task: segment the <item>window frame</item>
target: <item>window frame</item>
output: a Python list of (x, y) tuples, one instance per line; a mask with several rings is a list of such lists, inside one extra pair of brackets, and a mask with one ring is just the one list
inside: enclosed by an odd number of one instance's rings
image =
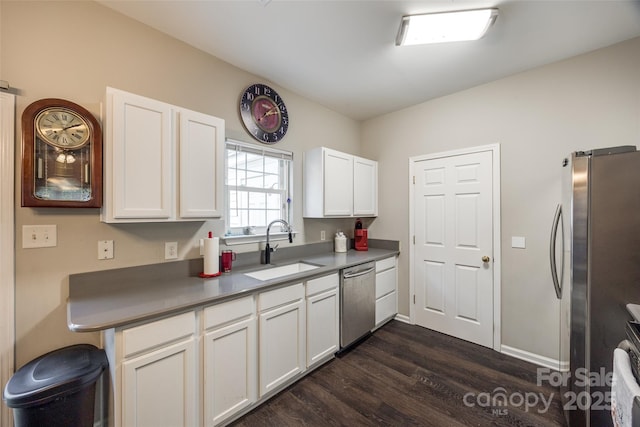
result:
[[(266, 236), (266, 226), (255, 227), (252, 234), (244, 230), (247, 226), (231, 227), (231, 206), (230, 199), (232, 189), (245, 189), (252, 192), (277, 193), (283, 196), (284, 201), (281, 205), (279, 219), (283, 219), (293, 226), (291, 219), (293, 215), (293, 204), (292, 200), (293, 188), (293, 167), (294, 157), (292, 152), (278, 149), (268, 146), (262, 146), (228, 138), (225, 140), (224, 161), (225, 172), (224, 189), (225, 205), (224, 234), (223, 241), (228, 245), (263, 241)], [(229, 176), (230, 170), (228, 149), (230, 149), (285, 161), (286, 171), (280, 173), (286, 176), (280, 176), (286, 186), (283, 190), (271, 191), (262, 187), (252, 187), (233, 185), (229, 185)], [(282, 240), (288, 237), (287, 233), (274, 226), (270, 231), (270, 240)], [(264, 211), (268, 210), (265, 204)]]

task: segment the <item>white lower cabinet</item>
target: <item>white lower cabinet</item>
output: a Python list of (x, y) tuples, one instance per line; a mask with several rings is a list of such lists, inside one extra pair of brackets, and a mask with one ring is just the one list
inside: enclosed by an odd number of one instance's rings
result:
[(197, 350), (195, 314), (191, 312), (133, 327), (109, 331), (105, 334), (106, 342), (105, 348), (109, 357), (111, 371), (114, 408), (113, 426), (141, 427), (169, 425), (192, 426), (197, 424), (199, 418), (197, 411), (198, 394), (197, 389)]
[(209, 307), (204, 310), (203, 376), (204, 384), (203, 390), (204, 426), (213, 426), (231, 417), (254, 403), (257, 398), (257, 358), (256, 313), (254, 297), (250, 296)]
[(304, 374), (308, 368), (330, 360), (339, 347), (339, 275), (335, 273), (329, 275), (228, 301), (154, 321), (104, 331), (105, 348), (109, 361), (113, 410), (109, 425), (116, 427), (196, 426), (214, 426), (230, 422)]
[(310, 280), (306, 283), (306, 304), (307, 326), (306, 341), (307, 367), (310, 367), (332, 358), (339, 348), (339, 303), (338, 299), (339, 277), (337, 273)]
[(306, 369), (305, 349), (306, 345), (305, 339), (306, 329), (304, 295), (305, 295), (303, 283), (299, 283), (271, 291), (264, 292), (258, 295), (259, 327), (259, 392), (261, 397), (283, 385)]
[(122, 399), (123, 405), (123, 425), (144, 427), (149, 426), (186, 426), (195, 425), (197, 419), (196, 408), (195, 370), (196, 366), (195, 361), (196, 345), (195, 338), (171, 345), (151, 353), (125, 361), (123, 365)]
[(376, 299), (375, 322), (376, 328), (390, 320), (397, 314), (397, 279), (396, 256), (376, 261)]

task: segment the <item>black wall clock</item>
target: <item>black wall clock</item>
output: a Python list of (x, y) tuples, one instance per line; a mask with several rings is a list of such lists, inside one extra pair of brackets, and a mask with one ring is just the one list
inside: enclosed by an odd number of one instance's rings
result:
[(37, 101), (29, 105), (22, 114), (22, 207), (100, 207), (102, 203), (102, 131), (99, 123), (88, 110), (72, 102), (61, 99), (48, 98)]
[(240, 103), (240, 112), (243, 123), (249, 133), (257, 140), (263, 143), (270, 144), (274, 144), (280, 141), (285, 135), (288, 129), (289, 121), (288, 112), (284, 102), (277, 92), (268, 86), (263, 84), (253, 84), (243, 91)]

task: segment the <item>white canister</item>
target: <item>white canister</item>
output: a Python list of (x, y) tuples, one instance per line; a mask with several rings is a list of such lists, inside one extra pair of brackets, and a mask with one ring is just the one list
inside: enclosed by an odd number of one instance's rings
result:
[(343, 232), (337, 232), (335, 236), (334, 242), (334, 246), (335, 252), (347, 252), (347, 239)]

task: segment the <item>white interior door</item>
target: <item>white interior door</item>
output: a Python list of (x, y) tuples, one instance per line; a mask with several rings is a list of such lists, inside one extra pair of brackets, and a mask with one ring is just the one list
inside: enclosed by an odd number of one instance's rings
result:
[(494, 348), (494, 309), (500, 309), (494, 306), (494, 195), (494, 153), (490, 150), (424, 159), (412, 164), (415, 181), (413, 193), (413, 228), (415, 239), (413, 254), (414, 320), (416, 324), (485, 346)]

